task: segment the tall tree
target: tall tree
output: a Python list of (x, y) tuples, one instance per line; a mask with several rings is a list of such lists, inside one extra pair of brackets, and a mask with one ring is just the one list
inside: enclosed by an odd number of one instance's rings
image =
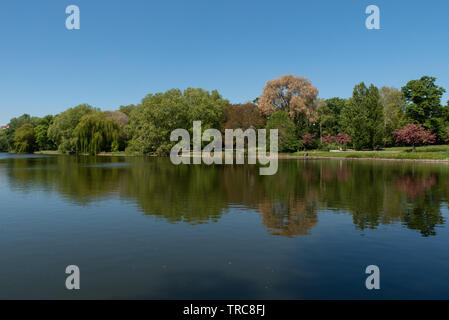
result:
[(381, 103), (378, 88), (371, 84), (368, 88), (363, 82), (355, 86), (352, 98), (349, 99), (344, 109), (342, 117), (346, 133), (350, 135), (354, 148), (359, 150), (365, 148), (374, 149), (383, 145), (383, 133), (384, 129), (383, 108)]
[(399, 89), (392, 87), (387, 87), (383, 86), (379, 91), (381, 102), (383, 106), (384, 114), (384, 141), (386, 146), (391, 146), (394, 144), (395, 140), (394, 130), (403, 127), (406, 123), (406, 117), (405, 113), (406, 103), (403, 93)]
[(406, 112), (409, 118), (419, 124), (425, 124), (428, 119), (433, 118), (437, 118), (441, 116), (441, 99), (446, 89), (435, 84), (436, 78), (434, 77), (424, 76), (417, 80), (411, 80), (401, 89), (407, 102)]
[(332, 135), (336, 135), (342, 131), (342, 124), (341, 115), (347, 100), (335, 97), (334, 98), (326, 99), (320, 108), (318, 109), (320, 121), (321, 136), (329, 134)]
[(283, 152), (289, 152), (296, 151), (302, 147), (302, 143), (297, 139), (296, 130), (294, 122), (289, 117), (287, 113), (281, 110), (271, 114), (266, 124), (267, 133), (271, 129), (278, 129), (278, 151)]
[(38, 120), (37, 123), (35, 130), (36, 138), (37, 145), (39, 150), (52, 150), (56, 148), (56, 147), (52, 140), (48, 137), (48, 129), (53, 122), (54, 118), (52, 115), (48, 115)]
[(304, 118), (307, 123), (315, 123), (318, 119), (317, 108), (315, 102), (318, 92), (317, 88), (312, 85), (310, 80), (302, 77), (296, 77), (292, 75), (285, 75), (280, 78), (274, 79), (267, 82), (258, 103), (260, 109), (264, 115), (268, 116), (280, 109), (285, 112), (294, 120), (298, 120), (298, 118)]

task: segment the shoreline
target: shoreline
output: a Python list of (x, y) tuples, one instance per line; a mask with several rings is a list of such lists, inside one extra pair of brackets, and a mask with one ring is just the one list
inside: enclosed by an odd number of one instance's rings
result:
[(396, 158), (384, 158), (362, 157), (338, 157), (328, 156), (330, 157), (324, 156), (309, 156), (303, 157), (305, 156), (294, 155), (282, 154), (277, 157), (280, 159), (293, 159), (316, 160), (330, 159), (339, 160), (354, 160), (385, 161), (408, 162), (430, 162), (449, 163), (449, 160), (439, 159), (418, 159)]
[[(422, 159), (400, 158), (392, 158), (370, 157), (353, 157), (331, 156), (324, 156), (322, 155), (318, 156), (310, 155), (306, 156), (302, 155), (286, 154), (278, 154), (278, 159), (291, 159), (314, 160), (326, 160), (330, 159), (337, 160), (348, 160), (381, 161), (408, 162), (417, 162), (440, 163), (449, 163), (449, 159)], [(158, 157), (162, 158), (169, 156), (146, 155), (129, 154), (118, 153), (100, 153), (95, 156), (106, 157)], [(55, 151), (39, 151), (32, 154), (39, 155), (66, 155)], [(77, 154), (80, 156), (90, 156), (87, 154)]]

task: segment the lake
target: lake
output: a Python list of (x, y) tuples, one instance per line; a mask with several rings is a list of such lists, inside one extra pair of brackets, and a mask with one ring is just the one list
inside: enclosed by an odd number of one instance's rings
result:
[[(0, 299), (47, 299), (332, 299), (449, 298), (449, 231), (448, 226), (449, 164), (381, 161), (317, 160), (290, 159), (280, 160), (277, 175), (261, 177), (256, 165), (213, 166), (199, 165), (173, 165), (168, 158), (45, 156), (0, 154)], [(67, 265), (78, 265), (81, 273), (81, 290), (68, 291), (65, 286)], [(380, 269), (380, 290), (367, 290), (365, 268), (376, 264)]]

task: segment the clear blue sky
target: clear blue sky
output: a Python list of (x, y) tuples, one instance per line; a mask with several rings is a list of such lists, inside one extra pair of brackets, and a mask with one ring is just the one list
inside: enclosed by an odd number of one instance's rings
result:
[[(438, 84), (449, 90), (449, 0), (408, 1), (402, 0), (287, 1), (237, 0), (165, 1), (42, 0), (38, 1), (1, 0), (0, 8), (0, 124), (6, 124), (10, 118), (25, 113), (38, 116), (57, 113), (83, 102), (104, 109), (114, 109), (121, 105), (137, 103), (147, 94), (174, 88), (201, 87), (209, 90), (216, 89), (232, 102), (245, 102), (259, 96), (266, 81), (284, 74), (302, 75), (312, 80), (323, 98), (351, 96), (354, 84), (363, 81), (380, 86), (386, 85), (400, 87), (410, 80), (426, 75), (438, 77)], [(79, 5), (81, 13), (81, 30), (70, 31), (65, 28), (65, 7), (71, 4)], [(379, 5), (381, 12), (381, 30), (366, 30), (365, 25), (365, 8), (371, 4)], [(446, 93), (444, 103), (449, 98)]]

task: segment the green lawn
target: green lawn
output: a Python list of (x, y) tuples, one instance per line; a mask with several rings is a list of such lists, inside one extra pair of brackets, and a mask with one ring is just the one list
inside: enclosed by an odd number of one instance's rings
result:
[(413, 152), (411, 147), (402, 147), (386, 148), (379, 151), (359, 151), (349, 150), (341, 152), (330, 152), (315, 150), (297, 152), (288, 155), (299, 156), (303, 156), (306, 152), (311, 157), (326, 157), (349, 158), (368, 158), (391, 159), (406, 159), (439, 160), (449, 160), (449, 145), (440, 145), (436, 146), (427, 146), (417, 147), (415, 152)]

